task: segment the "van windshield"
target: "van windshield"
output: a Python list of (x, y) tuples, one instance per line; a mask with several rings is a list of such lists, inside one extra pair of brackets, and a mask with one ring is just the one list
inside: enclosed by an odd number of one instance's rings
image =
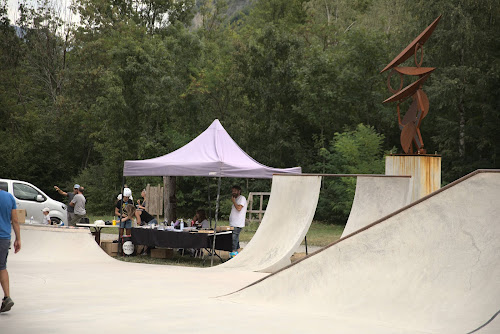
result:
[(44, 196), (35, 189), (32, 187), (28, 185), (19, 183), (13, 183), (13, 186), (14, 196), (19, 199), (22, 200), (36, 201), (38, 195), (42, 195), (44, 198)]

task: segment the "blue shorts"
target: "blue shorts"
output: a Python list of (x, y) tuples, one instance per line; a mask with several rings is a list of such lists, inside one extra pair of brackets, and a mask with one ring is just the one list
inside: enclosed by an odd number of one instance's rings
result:
[(9, 239), (0, 239), (0, 270), (5, 270), (6, 268), (8, 252), (10, 247), (11, 240)]
[(122, 228), (130, 229), (132, 226), (132, 221), (130, 220), (128, 220), (124, 222), (120, 222), (120, 223), (119, 227)]

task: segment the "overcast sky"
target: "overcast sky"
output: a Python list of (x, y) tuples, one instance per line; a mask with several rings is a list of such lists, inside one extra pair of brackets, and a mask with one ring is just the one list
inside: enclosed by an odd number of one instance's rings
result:
[[(8, 6), (8, 11), (9, 19), (11, 20), (11, 24), (14, 24), (18, 18), (17, 10), (20, 3), (24, 3), (32, 7), (37, 7), (36, 0), (7, 0)], [(69, 7), (73, 0), (49, 0), (50, 4), (51, 2), (55, 8), (58, 8), (61, 13), (61, 17), (65, 19), (66, 21), (70, 20), (75, 23), (75, 17), (70, 13)]]

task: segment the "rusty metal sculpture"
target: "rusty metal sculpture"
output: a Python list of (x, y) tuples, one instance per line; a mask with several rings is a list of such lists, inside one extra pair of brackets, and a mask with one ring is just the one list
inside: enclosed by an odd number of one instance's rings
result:
[[(426, 154), (420, 130), (420, 124), (427, 114), (429, 109), (429, 101), (426, 94), (422, 89), (423, 83), (429, 78), (430, 74), (436, 68), (428, 67), (422, 67), (424, 53), (423, 46), (434, 30), (441, 17), (440, 16), (432, 23), (414, 40), (395, 58), (379, 73), (382, 73), (392, 68), (387, 81), (388, 88), (394, 95), (384, 101), (385, 103), (397, 101), (397, 109), (398, 121), (401, 132), (400, 140), (402, 148), (406, 154), (413, 154), (413, 146), (415, 146), (418, 154)], [(401, 120), (400, 105), (410, 97), (412, 97), (412, 103), (402, 119)], [(403, 75), (419, 76), (419, 79), (403, 89)], [(394, 73), (398, 73), (400, 78), (400, 87), (396, 90), (391, 87), (391, 78)], [(412, 56), (414, 56), (416, 67), (397, 67)], [(417, 53), (420, 49), (420, 60), (417, 62)]]

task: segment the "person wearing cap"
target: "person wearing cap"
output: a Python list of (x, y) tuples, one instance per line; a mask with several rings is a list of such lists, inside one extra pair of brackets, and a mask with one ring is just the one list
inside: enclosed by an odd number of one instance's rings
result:
[(70, 205), (71, 201), (72, 201), (74, 196), (78, 193), (78, 189), (80, 188), (80, 184), (75, 184), (73, 188), (73, 192), (65, 192), (58, 187), (58, 185), (54, 186), (55, 190), (61, 195), (68, 197), (67, 216), (67, 221), (68, 223), (74, 219), (74, 207)]
[(50, 225), (51, 224), (51, 220), (49, 215), (50, 211), (51, 210), (47, 207), (45, 207), (44, 209), (43, 207), (42, 214), (43, 212), (42, 224), (46, 225)]
[(86, 200), (83, 194), (83, 187), (79, 187), (78, 186), (77, 193), (73, 198), (69, 205), (74, 208), (74, 218), (70, 221), (68, 225), (71, 226), (75, 226), (76, 228), (76, 224), (79, 223), (82, 218), (86, 217), (86, 210), (85, 208)]
[(132, 193), (131, 188), (124, 188), (123, 193), (123, 200), (121, 194), (118, 197), (118, 201), (115, 208), (115, 215), (120, 217), (119, 225), (119, 239), (120, 241), (123, 234), (124, 229), (126, 229), (127, 236), (131, 234), (132, 220), (130, 219), (122, 219), (128, 217), (126, 212), (126, 208), (128, 204), (134, 205), (132, 198), (131, 200)]

